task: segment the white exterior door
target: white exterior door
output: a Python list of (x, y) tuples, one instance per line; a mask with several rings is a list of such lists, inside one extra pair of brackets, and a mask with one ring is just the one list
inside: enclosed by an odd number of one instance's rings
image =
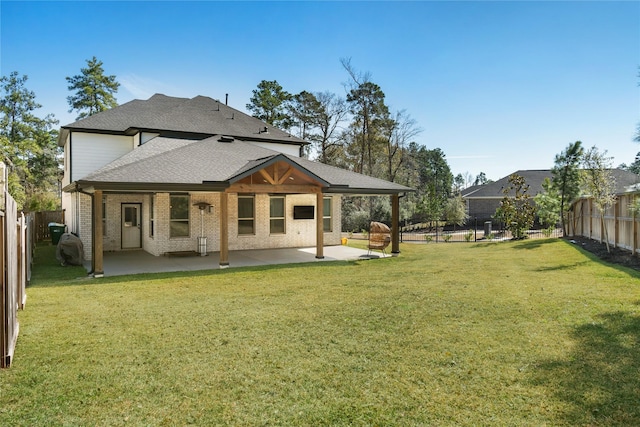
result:
[(141, 222), (140, 220), (141, 204), (122, 204), (122, 248), (124, 249), (141, 248)]

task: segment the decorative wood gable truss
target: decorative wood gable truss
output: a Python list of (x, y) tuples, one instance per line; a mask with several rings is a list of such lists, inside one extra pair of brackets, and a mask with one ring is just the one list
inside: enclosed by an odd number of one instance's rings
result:
[(277, 155), (258, 160), (249, 165), (248, 169), (229, 179), (230, 187), (225, 191), (233, 193), (257, 193), (310, 194), (321, 193), (323, 187), (328, 187), (329, 183), (293, 162), (284, 155)]

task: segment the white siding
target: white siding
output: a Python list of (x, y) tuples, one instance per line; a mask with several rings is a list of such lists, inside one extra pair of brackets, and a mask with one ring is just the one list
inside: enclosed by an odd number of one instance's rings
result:
[(264, 148), (280, 152), (285, 154), (294, 156), (299, 157), (300, 153), (300, 145), (283, 144), (275, 143), (261, 142), (247, 141), (248, 143)]
[(63, 187), (70, 183), (69, 172), (69, 166), (70, 168), (69, 161), (70, 156), (69, 149), (69, 144), (70, 136), (67, 136), (63, 149), (64, 155), (63, 168), (64, 176), (63, 174), (62, 185)]
[(71, 135), (71, 169), (70, 179), (76, 181), (82, 178), (133, 150), (134, 146), (134, 137), (73, 132)]

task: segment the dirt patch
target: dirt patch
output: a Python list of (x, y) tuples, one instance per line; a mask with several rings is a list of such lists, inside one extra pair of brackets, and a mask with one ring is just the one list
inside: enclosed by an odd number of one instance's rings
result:
[(624, 266), (640, 271), (640, 256), (634, 256), (630, 250), (610, 246), (610, 252), (608, 252), (605, 244), (598, 241), (582, 237), (568, 237), (566, 240), (581, 247), (601, 259), (607, 262)]

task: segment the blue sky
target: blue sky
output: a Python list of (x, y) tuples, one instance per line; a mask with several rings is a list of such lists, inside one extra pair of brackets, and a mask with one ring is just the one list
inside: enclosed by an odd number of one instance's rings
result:
[(242, 111), (260, 80), (277, 80), (287, 92), (328, 91), (344, 96), (348, 77), (339, 60), (347, 57), (358, 71), (370, 73), (371, 80), (382, 88), (391, 111), (406, 110), (422, 130), (415, 141), (429, 148), (442, 148), (454, 173), (477, 175), (481, 171), (494, 180), (520, 169), (544, 169), (552, 167), (554, 156), (576, 139), (588, 147), (595, 145), (615, 158), (614, 164), (631, 163), (640, 148), (632, 139), (640, 117), (640, 2), (481, 2), (381, 2), (234, 2), (200, 1), (194, 2), (122, 1), (100, 2), (14, 2), (0, 1), (1, 34), (0, 69), (3, 76), (13, 71), (28, 75), (27, 87), (35, 92), (43, 115), (53, 112), (63, 125), (74, 121), (76, 113), (68, 113), (66, 77), (78, 74), (93, 55), (103, 62), (106, 74), (115, 74), (121, 85), (117, 98), (119, 103), (160, 93), (183, 97), (202, 95), (223, 100), (228, 92), (229, 105)]

